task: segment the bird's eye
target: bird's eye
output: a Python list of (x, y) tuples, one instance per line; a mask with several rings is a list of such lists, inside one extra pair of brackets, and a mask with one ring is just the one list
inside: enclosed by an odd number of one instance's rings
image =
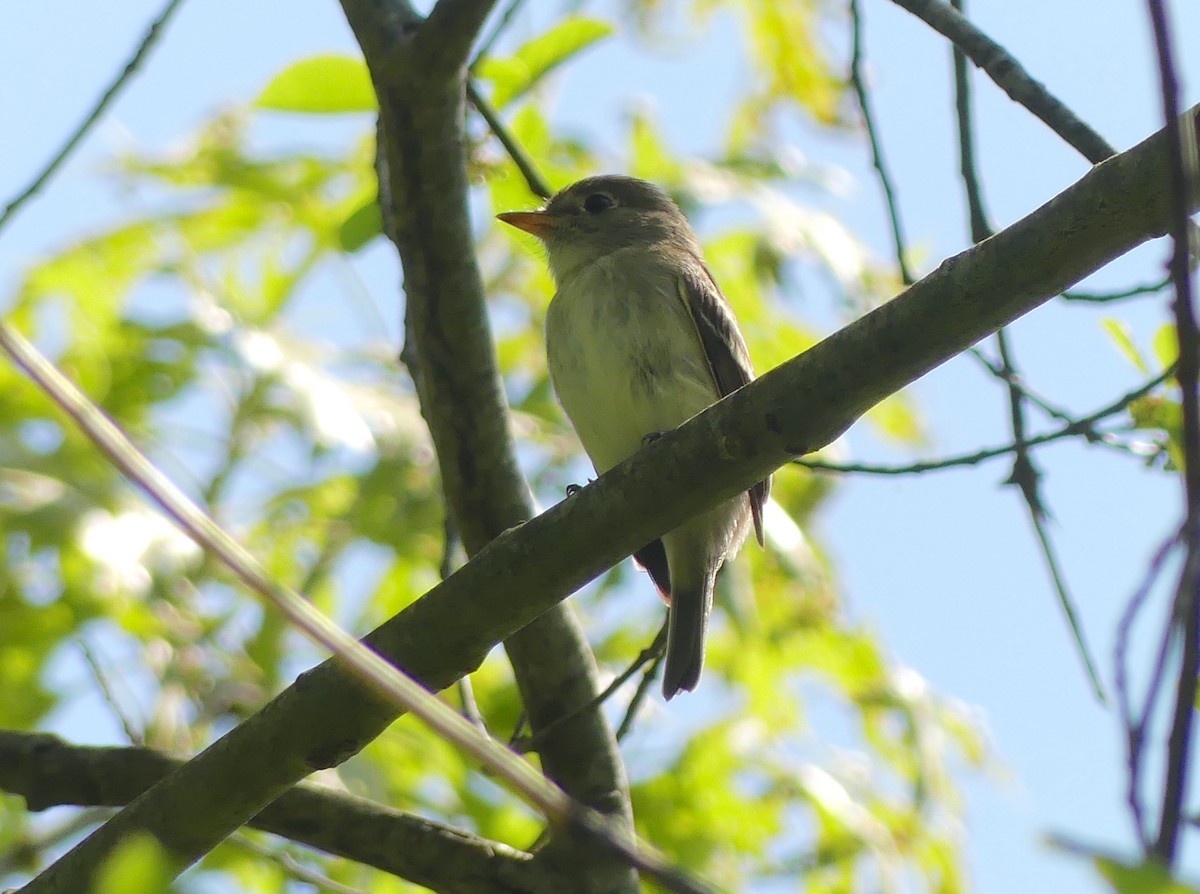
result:
[(615, 202), (611, 196), (603, 193), (594, 193), (587, 196), (583, 204), (583, 209), (590, 214), (598, 214), (615, 206)]

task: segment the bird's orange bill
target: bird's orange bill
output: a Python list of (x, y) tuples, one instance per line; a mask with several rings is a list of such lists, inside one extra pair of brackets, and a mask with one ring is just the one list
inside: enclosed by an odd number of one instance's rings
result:
[(515, 227), (536, 236), (543, 236), (553, 225), (554, 220), (553, 216), (540, 212), (507, 212), (497, 215), (498, 219)]

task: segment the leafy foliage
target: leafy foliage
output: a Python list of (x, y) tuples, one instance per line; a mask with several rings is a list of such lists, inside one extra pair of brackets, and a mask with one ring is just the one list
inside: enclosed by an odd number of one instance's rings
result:
[[(383, 257), (368, 122), (336, 152), (259, 151), (246, 134), (259, 115), (303, 113), (314, 130), (329, 126), (328, 113), (370, 112), (375, 104), (360, 60), (323, 56), (297, 62), (272, 79), (249, 108), (210, 120), (179, 153), (137, 153), (120, 162), (124, 184), (162, 196), (165, 208), (81, 237), (29, 268), (11, 314), (96, 401), (283, 579), (353, 630), (365, 631), (422, 595), (452, 562), (433, 454), (410, 384), (397, 363), (391, 279), (372, 280), (368, 296), (352, 272)], [(895, 664), (875, 632), (852, 625), (839, 612), (837, 580), (810, 525), (831, 492), (828, 480), (790, 469), (777, 478), (778, 535), (769, 552), (752, 551), (723, 581), (706, 685), (712, 700), (684, 732), (647, 709), (626, 744), (639, 830), (683, 864), (733, 888), (784, 875), (804, 890), (898, 889), (915, 877), (923, 890), (963, 890), (953, 764), (984, 764), (988, 750), (969, 712), (933, 693), (914, 671)], [(116, 473), (15, 370), (0, 367), (0, 516), (6, 560), (0, 567), (0, 726), (35, 730), (84, 696), (146, 744), (187, 753), (198, 749), (291, 681), (316, 656), (280, 623), (233, 588), (225, 574), (140, 502)], [(842, 90), (818, 44), (817, 4), (698, 3), (703, 16), (723, 8), (740, 22), (758, 76), (729, 123), (728, 150), (718, 158), (684, 158), (659, 134), (649, 113), (631, 116), (619, 160), (558, 131), (545, 99), (546, 79), (618, 26), (571, 16), (507, 54), (489, 55), (473, 72), (515, 137), (555, 185), (611, 164), (664, 183), (698, 222), (715, 275), (733, 302), (759, 367), (767, 368), (811, 345), (821, 335), (787, 296), (798, 268), (818, 269), (856, 307), (890, 295), (894, 280), (836, 220), (797, 199), (792, 184), (806, 173), (754, 135), (790, 108), (835, 126)], [(548, 385), (540, 331), (550, 284), (541, 260), (507, 235), (481, 225), (478, 249), (487, 279), (500, 360), (529, 478), (545, 504), (588, 472)], [(340, 786), (523, 848), (534, 844), (540, 826), (449, 747), (408, 718), (335, 773)], [(625, 565), (576, 598), (604, 669), (616, 674), (650, 641), (661, 615), (645, 581)], [(474, 121), (472, 165), (479, 208), (505, 211), (534, 201), (512, 161)], [(284, 890), (290, 865), (233, 843), (211, 854), (201, 868), (246, 891)], [(519, 729), (520, 706), (508, 668), (495, 653), (472, 680), (483, 721), (499, 736)], [(154, 854), (133, 843), (117, 859), (99, 890), (161, 890)], [(338, 883), (383, 892), (411, 888), (374, 870), (308, 853), (304, 860)], [(912, 445), (924, 435), (912, 400), (897, 395), (871, 416), (880, 434)], [(823, 721), (833, 711), (854, 718), (844, 751), (828, 748)], [(20, 841), (34, 826), (19, 810), (0, 813), (0, 842)], [(633, 691), (627, 686), (608, 707), (618, 723)]]

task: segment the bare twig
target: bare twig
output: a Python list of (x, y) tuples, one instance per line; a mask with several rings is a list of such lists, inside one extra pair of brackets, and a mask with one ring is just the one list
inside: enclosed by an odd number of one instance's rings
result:
[(1065, 291), (1061, 296), (1064, 301), (1087, 303), (1107, 303), (1119, 301), (1134, 297), (1157, 293), (1168, 287), (1171, 283), (1171, 278), (1167, 277), (1159, 282), (1139, 285), (1122, 290), (1106, 293), (1101, 293), (1072, 290)]
[(1016, 59), (1002, 47), (941, 0), (892, 0), (899, 6), (913, 14), (954, 43), (1012, 99), (1028, 110), (1094, 165), (1114, 154), (1116, 150), (1046, 89), (1044, 85), (1029, 75)]
[(1016, 378), (1005, 331), (1001, 330), (996, 337), (1005, 378), (1008, 382), (1010, 417), (1014, 439), (1014, 459), (1012, 471), (1007, 483), (1017, 485), (1025, 504), (1057, 596), (1072, 633), (1073, 638), (1096, 697), (1103, 703), (1106, 698), (1094, 658), (1085, 638), (1075, 601), (1069, 591), (1046, 526), (1047, 514), (1041, 495), (1041, 474), (1031, 457), (1026, 436), (1023, 393), (1015, 383)]
[[(971, 99), (970, 77), (967, 67), (967, 57), (963, 49), (957, 42), (953, 42), (952, 60), (954, 73), (956, 115), (959, 144), (960, 173), (965, 188), (969, 214), (969, 223), (972, 240), (977, 243), (989, 237), (993, 231), (983, 204), (982, 194), (976, 164), (976, 154), (974, 144), (973, 105)], [(962, 17), (964, 12), (964, 0), (951, 0), (951, 7)]]
[(108, 109), (121, 90), (138, 70), (149, 52), (159, 39), (169, 20), (181, 4), (183, 0), (170, 0), (149, 27), (135, 52), (118, 75), (109, 85), (91, 110), (78, 125), (60, 149), (26, 187), (11, 200), (0, 215), (0, 231), (9, 222), (23, 205), (39, 192), (67, 159)]
[[(1025, 503), (1054, 586), (1085, 668), (1097, 697), (1104, 702), (1103, 687), (1082, 630), (1075, 604), (1069, 592), (1046, 527), (1046, 511), (1041, 496), (1041, 474), (1032, 459), (1027, 442), (1025, 412), (1026, 401), (1030, 400), (1012, 359), (1007, 332), (1003, 329), (995, 334), (1000, 361), (998, 368), (992, 367), (977, 350), (971, 351), (1006, 383), (1009, 399), (1009, 413), (1013, 436), (1013, 466), (1008, 482), (1017, 486)], [(956, 41), (953, 45), (953, 60), (961, 174), (967, 198), (972, 242), (979, 243), (990, 237), (994, 232), (984, 205), (982, 188), (977, 171), (970, 83), (966, 53)], [(965, 0), (951, 0), (953, 9), (965, 23)], [(1060, 420), (1066, 416), (1039, 400), (1038, 404)]]
[(878, 134), (863, 71), (863, 24), (860, 0), (851, 0), (852, 38), (851, 81), (859, 106), (871, 151), (873, 164), (885, 199), (897, 263), (904, 285), (909, 285), (915, 281), (907, 259), (907, 250), (895, 190)]
[(607, 687), (589, 702), (579, 706), (574, 710), (546, 726), (534, 736), (520, 744), (524, 752), (536, 750), (541, 741), (561, 725), (571, 720), (580, 713), (592, 709), (605, 702), (648, 662), (655, 661), (663, 655), (666, 641), (667, 627), (665, 622), (649, 646), (642, 650), (622, 673), (613, 679)]
[(1200, 613), (1196, 591), (1200, 584), (1200, 391), (1200, 331), (1197, 327), (1189, 270), (1189, 228), (1188, 199), (1197, 183), (1196, 132), (1182, 133), (1178, 119), (1179, 94), (1165, 0), (1147, 0), (1158, 59), (1163, 112), (1168, 136), (1169, 230), (1174, 245), (1169, 268), (1175, 291), (1174, 310), (1179, 348), (1178, 374), (1183, 420), (1185, 520), (1181, 532), (1185, 554), (1175, 597), (1174, 616), (1182, 642), (1178, 680), (1168, 743), (1159, 832), (1151, 851), (1155, 857), (1170, 867), (1176, 858), (1183, 802), (1187, 786), (1200, 654)]
[[(892, 465), (861, 463), (834, 463), (803, 458), (794, 459), (793, 463), (818, 471), (847, 474), (863, 474), (887, 476), (915, 474), (977, 465), (991, 459), (1015, 453), (1016, 443), (1004, 445), (942, 459), (924, 461), (903, 465)], [(1175, 366), (1171, 367), (1147, 382), (1093, 413), (1071, 422), (1054, 431), (1025, 439), (1025, 447), (1035, 447), (1070, 437), (1083, 436), (1091, 440), (1101, 440), (1106, 436), (1094, 430), (1098, 422), (1123, 411), (1133, 402), (1147, 395), (1174, 375)]]
[(1034, 405), (1048, 416), (1061, 422), (1070, 423), (1074, 419), (1069, 412), (1057, 406), (1030, 388), (1016, 370), (994, 361), (977, 348), (972, 348), (969, 353), (994, 376), (1010, 386), (1019, 389), (1025, 400)]
[(457, 685), (463, 716), (484, 734), (490, 735), (481, 711), (475, 698), (470, 676), (465, 676), (458, 681)]
[(489, 102), (478, 90), (474, 80), (469, 79), (467, 83), (467, 97), (500, 142), (524, 178), (531, 192), (544, 199), (550, 197), (553, 191), (539, 173), (533, 161), (509, 131)]
[(468, 70), (473, 71), (480, 61), (488, 56), (498, 40), (511, 24), (525, 0), (511, 0), (501, 14), (490, 34), (480, 41), (479, 46), (469, 64)]
[(257, 841), (247, 833), (239, 832), (229, 838), (234, 845), (245, 849), (256, 855), (276, 864), (290, 877), (308, 884), (318, 891), (330, 892), (330, 894), (365, 894), (364, 890), (344, 885), (325, 875), (301, 864), (296, 858), (285, 849), (269, 847)]
[(1127, 761), (1126, 801), (1130, 809), (1136, 834), (1144, 851), (1149, 852), (1153, 836), (1146, 821), (1141, 796), (1141, 778), (1147, 727), (1161, 688), (1174, 618), (1168, 618), (1167, 626), (1159, 640), (1159, 646), (1141, 710), (1136, 711), (1129, 678), (1128, 657), (1134, 626), (1148, 599), (1155, 581), (1159, 578), (1170, 552), (1179, 544), (1179, 532), (1175, 532), (1156, 551), (1144, 580), (1127, 604), (1118, 625), (1114, 653), (1116, 698), (1126, 737)]
[[(638, 712), (640, 708), (648, 697), (662, 663), (665, 656), (665, 651), (661, 646), (653, 658), (652, 662), (643, 675), (620, 723), (615, 734), (618, 741), (622, 741), (632, 729)], [(660, 632), (660, 638), (665, 639)], [(665, 624), (663, 630), (667, 630)]]
[(109, 682), (107, 674), (101, 666), (98, 657), (85, 639), (81, 638), (77, 641), (82, 654), (105, 701), (118, 719), (127, 738), (133, 745), (144, 745), (144, 738), (136, 723), (128, 716), (112, 688)]

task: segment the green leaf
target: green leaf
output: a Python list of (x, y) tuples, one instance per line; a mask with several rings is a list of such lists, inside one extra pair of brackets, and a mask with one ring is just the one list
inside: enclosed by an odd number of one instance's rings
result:
[(1161, 326), (1155, 334), (1152, 341), (1152, 348), (1156, 358), (1164, 369), (1177, 362), (1179, 355), (1177, 330), (1173, 324), (1168, 323)]
[(344, 252), (353, 253), (363, 247), (382, 232), (383, 223), (378, 202), (373, 197), (349, 215), (341, 225), (338, 232), (338, 242)]
[(648, 115), (639, 112), (634, 114), (630, 127), (631, 173), (642, 178), (660, 183), (678, 181), (682, 177), (683, 166), (677, 154), (673, 153), (663, 139), (656, 124)]
[(1098, 855), (1093, 858), (1098, 871), (1118, 894), (1196, 894), (1197, 889), (1182, 883), (1172, 878), (1169, 871), (1161, 865), (1153, 862), (1140, 863), (1128, 863), (1104, 856)]
[(578, 16), (568, 18), (544, 34), (526, 43), (511, 57), (503, 59), (486, 58), (476, 67), (475, 75), (493, 83), (492, 103), (499, 110), (528, 91), (549, 72), (597, 41), (611, 34), (614, 29), (608, 22)]
[(1127, 357), (1140, 372), (1149, 375), (1151, 371), (1150, 366), (1133, 340), (1128, 324), (1123, 321), (1112, 318), (1106, 318), (1102, 320), (1102, 324), (1121, 353)]
[(337, 55), (320, 55), (292, 64), (274, 77), (254, 102), (258, 108), (280, 111), (320, 114), (376, 111), (377, 103), (365, 62), (359, 58)]
[(928, 440), (920, 414), (916, 406), (903, 391), (887, 397), (866, 413), (866, 417), (875, 427), (879, 433), (892, 440), (909, 445), (918, 446), (927, 444)]
[(125, 894), (134, 890), (145, 894), (157, 894), (168, 891), (172, 873), (164, 850), (152, 835), (142, 832), (131, 835), (122, 841), (101, 869), (92, 890), (93, 894)]

